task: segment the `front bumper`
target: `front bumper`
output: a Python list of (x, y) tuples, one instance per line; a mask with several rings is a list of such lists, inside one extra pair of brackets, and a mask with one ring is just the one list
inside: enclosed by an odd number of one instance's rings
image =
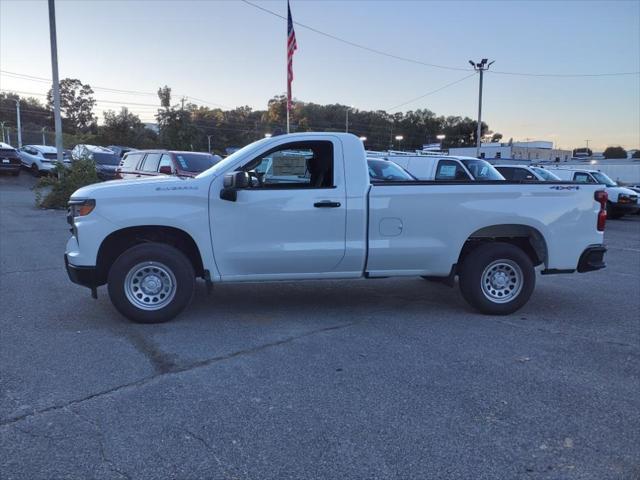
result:
[(593, 245), (584, 250), (579, 260), (577, 270), (580, 273), (603, 269), (607, 266), (604, 261), (604, 256), (607, 250), (604, 245)]
[(612, 203), (612, 213), (625, 214), (634, 214), (640, 210), (640, 206), (637, 202), (635, 203), (618, 203)]
[(83, 286), (93, 289), (97, 288), (100, 284), (97, 274), (96, 267), (90, 266), (77, 266), (69, 263), (67, 253), (64, 256), (65, 267), (70, 280), (74, 283)]
[(21, 168), (21, 164), (19, 163), (0, 163), (0, 171), (11, 172), (15, 172), (20, 170)]

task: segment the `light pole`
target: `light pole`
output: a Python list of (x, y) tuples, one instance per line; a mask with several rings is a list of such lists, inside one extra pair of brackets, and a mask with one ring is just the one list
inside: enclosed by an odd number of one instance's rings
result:
[(52, 74), (54, 106), (55, 143), (57, 152), (57, 161), (63, 163), (63, 150), (62, 129), (60, 105), (60, 92), (58, 66), (57, 51), (57, 41), (55, 15), (55, 0), (48, 0), (50, 34), (51, 52)]
[(20, 109), (20, 103), (19, 99), (15, 99), (16, 105), (17, 127), (17, 132), (18, 148), (22, 148), (21, 126)]
[(207, 135), (208, 143), (208, 152), (211, 153), (211, 137), (214, 135)]
[(440, 134), (435, 137), (439, 140), (440, 144), (440, 150), (442, 150), (442, 143), (443, 141), (446, 137), (446, 135), (442, 134)]
[(401, 149), (401, 143), (404, 137), (402, 136), (404, 135), (396, 135), (395, 138), (396, 141), (398, 141), (398, 148)]
[(585, 139), (586, 145), (586, 152), (585, 152), (588, 157), (589, 155), (589, 144), (590, 140), (588, 138), (586, 141)]
[(4, 126), (5, 122), (3, 120), (0, 124), (2, 132), (2, 142), (5, 143), (5, 135)]
[(46, 140), (45, 133), (46, 127), (42, 127), (41, 131), (42, 133), (42, 144), (45, 145), (46, 145)]
[(272, 134), (270, 133), (265, 133), (264, 136), (266, 138), (271, 138), (272, 136)]
[(479, 93), (478, 116), (478, 121), (476, 138), (477, 142), (477, 157), (480, 158), (481, 140), (481, 122), (482, 102), (483, 80), (483, 72), (488, 69), (495, 62), (493, 61), (487, 63), (488, 59), (484, 58), (480, 62), (476, 63), (471, 60), (469, 62), (475, 70), (479, 72)]
[(348, 133), (349, 131), (349, 112), (353, 107), (353, 105), (346, 107), (346, 111), (345, 128), (345, 132)]

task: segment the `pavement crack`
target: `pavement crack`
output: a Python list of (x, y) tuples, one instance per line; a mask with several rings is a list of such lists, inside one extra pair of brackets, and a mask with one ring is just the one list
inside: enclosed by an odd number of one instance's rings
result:
[(226, 466), (220, 459), (216, 454), (214, 448), (205, 438), (200, 436), (196, 434), (190, 430), (186, 429), (184, 430), (188, 437), (190, 437), (196, 440), (206, 448), (211, 454), (216, 462), (222, 470), (225, 478), (229, 479), (233, 478), (229, 473)]
[(70, 408), (65, 407), (63, 410), (67, 411), (92, 427), (95, 431), (97, 435), (100, 456), (102, 461), (111, 472), (115, 473), (128, 480), (132, 480), (132, 477), (127, 473), (116, 466), (112, 460), (107, 457), (105, 446), (105, 436), (102, 430), (97, 423), (93, 422), (93, 421)]
[(328, 332), (345, 329), (363, 322), (366, 320), (360, 320), (313, 330), (294, 336), (287, 337), (283, 339), (268, 343), (199, 361), (184, 365), (165, 372), (161, 372), (154, 375), (91, 394), (81, 398), (68, 401), (62, 404), (54, 405), (0, 421), (0, 428), (15, 424), (28, 418), (60, 410), (65, 410), (73, 412), (70, 408), (71, 406), (78, 405), (91, 400), (116, 393), (121, 391), (140, 387), (152, 382), (159, 378), (172, 375), (176, 375), (202, 368), (224, 361), (233, 359), (237, 357), (252, 355), (261, 351), (288, 344), (300, 339)]

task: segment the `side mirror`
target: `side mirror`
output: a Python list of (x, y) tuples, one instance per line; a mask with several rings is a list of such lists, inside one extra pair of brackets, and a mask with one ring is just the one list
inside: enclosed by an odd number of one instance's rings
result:
[(229, 201), (237, 201), (237, 190), (248, 188), (250, 184), (250, 177), (248, 173), (243, 171), (235, 171), (224, 175), (223, 181), (223, 188), (220, 193), (220, 198)]
[(159, 171), (160, 174), (164, 174), (171, 175), (173, 172), (171, 166), (167, 165), (162, 165), (164, 166), (160, 166)]

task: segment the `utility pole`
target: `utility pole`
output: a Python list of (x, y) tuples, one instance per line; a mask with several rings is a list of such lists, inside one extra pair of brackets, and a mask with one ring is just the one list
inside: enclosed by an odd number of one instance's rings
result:
[(208, 152), (211, 153), (211, 137), (214, 135), (207, 135), (208, 143)]
[(484, 71), (489, 69), (489, 67), (495, 62), (493, 61), (487, 63), (488, 59), (484, 58), (480, 62), (476, 63), (471, 60), (469, 62), (475, 70), (479, 72), (479, 93), (478, 116), (478, 121), (476, 138), (477, 142), (477, 157), (480, 158), (481, 142), (481, 122), (482, 104), (483, 82), (483, 75)]
[(15, 100), (16, 104), (17, 128), (17, 132), (18, 148), (22, 148), (21, 124), (20, 111), (20, 101), (21, 100), (17, 99)]
[(55, 14), (55, 0), (48, 0), (49, 14), (50, 37), (51, 51), (52, 75), (53, 86), (54, 108), (55, 140), (57, 155), (57, 162), (63, 163), (63, 148), (62, 129), (60, 105), (60, 92), (58, 66), (57, 51), (57, 40)]

